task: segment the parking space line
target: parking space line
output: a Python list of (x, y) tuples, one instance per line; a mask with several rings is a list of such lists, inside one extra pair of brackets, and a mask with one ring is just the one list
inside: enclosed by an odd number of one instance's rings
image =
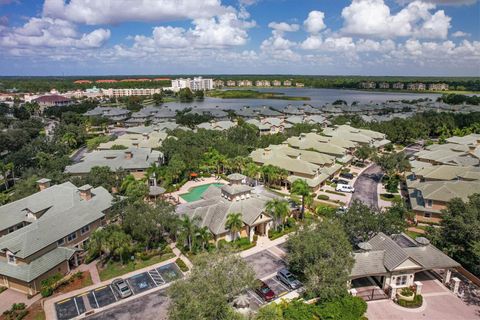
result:
[(76, 308), (77, 312), (77, 315), (80, 315), (80, 313), (76, 299), (76, 298), (77, 297), (73, 298)]
[(97, 308), (99, 308), (99, 304), (94, 291), (92, 291), (92, 294), (94, 298), (95, 302), (97, 306)]
[(112, 293), (116, 301), (118, 301), (118, 299), (115, 294), (115, 292), (114, 292), (112, 287), (110, 286), (109, 285), (111, 292), (112, 290)]
[(158, 285), (154, 279), (153, 278), (151, 274), (150, 275), (150, 271), (148, 272), (147, 272), (152, 281), (153, 281), (154, 285), (158, 287)]
[(264, 304), (264, 302), (261, 298), (260, 299), (257, 295), (255, 291), (251, 290), (250, 292), (253, 297), (257, 300), (257, 303), (258, 301), (260, 305)]
[(277, 279), (275, 278), (277, 277), (272, 277), (274, 278), (270, 278), (277, 283), (288, 292), (289, 290), (290, 292), (290, 288), (289, 288), (282, 282)]
[(106, 285), (95, 289), (95, 291), (98, 291), (103, 289), (107, 287)]
[(57, 303), (58, 304), (62, 304), (67, 302), (71, 300), (71, 298), (66, 298), (68, 299), (65, 299)]

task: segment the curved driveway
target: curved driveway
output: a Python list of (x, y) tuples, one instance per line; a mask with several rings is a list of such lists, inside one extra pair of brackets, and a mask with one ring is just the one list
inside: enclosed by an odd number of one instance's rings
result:
[(350, 201), (359, 200), (366, 205), (375, 209), (378, 209), (378, 197), (377, 190), (378, 184), (381, 180), (383, 173), (380, 166), (373, 164), (362, 172), (358, 177), (354, 184), (355, 191)]

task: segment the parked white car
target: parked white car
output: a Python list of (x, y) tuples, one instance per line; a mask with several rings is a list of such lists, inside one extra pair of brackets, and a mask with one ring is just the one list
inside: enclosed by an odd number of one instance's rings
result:
[(344, 192), (349, 193), (353, 193), (355, 192), (355, 188), (349, 185), (342, 184), (338, 184), (336, 187), (336, 191)]

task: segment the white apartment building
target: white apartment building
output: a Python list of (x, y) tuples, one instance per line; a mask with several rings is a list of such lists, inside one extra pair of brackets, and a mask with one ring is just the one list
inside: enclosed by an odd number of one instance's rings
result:
[(108, 88), (110, 89), (106, 89), (102, 90), (103, 94), (103, 95), (113, 97), (138, 96), (150, 96), (154, 94), (159, 94), (162, 92), (162, 88), (134, 88), (120, 89)]
[(214, 80), (200, 77), (195, 77), (192, 79), (188, 78), (184, 79), (183, 78), (177, 79), (172, 80), (171, 83), (172, 91), (177, 92), (185, 88), (189, 88), (193, 91), (213, 90), (214, 86)]

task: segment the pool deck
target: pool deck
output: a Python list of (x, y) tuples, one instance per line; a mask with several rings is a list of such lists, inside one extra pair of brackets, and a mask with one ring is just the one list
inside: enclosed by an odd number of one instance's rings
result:
[(227, 181), (223, 179), (218, 180), (214, 177), (210, 177), (206, 178), (199, 178), (204, 180), (195, 181), (193, 180), (189, 181), (182, 186), (178, 191), (167, 194), (165, 195), (167, 196), (171, 196), (175, 198), (180, 204), (188, 203), (187, 201), (183, 199), (180, 195), (187, 193), (188, 193), (191, 188), (196, 187), (207, 184), (218, 183), (228, 184), (228, 181)]

